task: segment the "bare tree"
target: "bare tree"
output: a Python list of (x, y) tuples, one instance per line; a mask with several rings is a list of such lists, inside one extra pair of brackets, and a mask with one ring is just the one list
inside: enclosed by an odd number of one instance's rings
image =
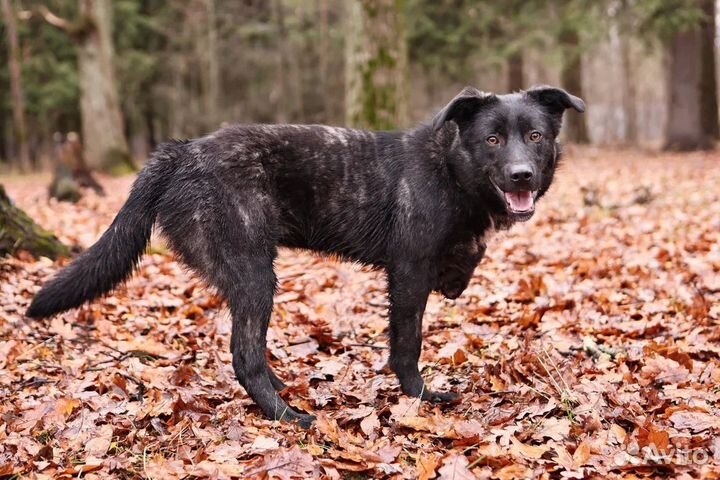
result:
[(290, 54), (288, 32), (285, 20), (285, 8), (282, 0), (273, 0), (273, 19), (277, 30), (278, 54), (278, 81), (277, 88), (273, 96), (277, 121), (284, 123), (292, 116), (294, 100), (298, 95), (291, 94), (290, 61)]
[(634, 32), (638, 29), (632, 13), (633, 0), (619, 0), (614, 5), (612, 22), (610, 26), (610, 35), (617, 40), (617, 49), (620, 59), (620, 66), (622, 85), (622, 105), (624, 122), (623, 141), (630, 146), (639, 143), (637, 105), (638, 97), (636, 81), (636, 69), (633, 63), (633, 48)]
[(668, 93), (668, 121), (666, 128), (665, 149), (684, 151), (702, 149), (710, 147), (711, 143), (703, 125), (702, 108), (702, 33), (700, 29), (677, 31), (669, 41), (667, 47)]
[(112, 37), (112, 0), (78, 0), (79, 16), (72, 21), (59, 17), (44, 6), (39, 7), (38, 11), (45, 21), (67, 33), (73, 40), (77, 49), (79, 76), (83, 142), (89, 167), (113, 173), (119, 173), (133, 168), (128, 146), (124, 133), (123, 119), (117, 92), (113, 62), (114, 52)]
[(15, 10), (11, 0), (1, 0), (2, 13), (6, 27), (6, 33), (8, 45), (8, 63), (10, 75), (12, 106), (14, 125), (14, 131), (17, 144), (18, 156), (20, 170), (26, 172), (31, 169), (31, 163), (25, 115), (25, 101), (22, 80), (20, 60), (20, 53), (15, 14)]
[(209, 129), (213, 130), (217, 128), (220, 122), (218, 112), (220, 93), (220, 72), (218, 54), (217, 25), (215, 0), (206, 0), (208, 31), (207, 35), (208, 49), (207, 53), (208, 69), (207, 115), (211, 124)]
[[(561, 80), (563, 87), (575, 95), (580, 97), (584, 97), (582, 73), (582, 59), (579, 47), (580, 41), (578, 32), (573, 28), (567, 28), (560, 34), (560, 42), (566, 47), (566, 51), (564, 55), (564, 60), (561, 71)], [(569, 110), (565, 115), (565, 125), (564, 129), (567, 140), (575, 143), (586, 144), (590, 142), (586, 120), (586, 116), (572, 110)]]
[[(320, 79), (322, 86), (322, 91), (327, 92), (331, 73), (329, 70), (329, 56), (331, 55), (330, 46), (329, 21), (329, 9), (328, 0), (317, 0), (317, 5), (319, 21), (319, 57)], [(332, 100), (329, 95), (322, 95), (324, 122), (329, 122), (332, 115), (331, 104)]]
[(718, 113), (716, 58), (715, 38), (716, 34), (716, 7), (715, 0), (703, 0), (703, 11), (705, 15), (701, 27), (702, 40), (701, 57), (702, 70), (701, 75), (701, 114), (704, 131), (712, 142), (720, 137), (720, 129)]
[(507, 87), (509, 92), (519, 91), (524, 88), (523, 56), (522, 51), (518, 50), (508, 57), (507, 70)]
[(626, 144), (633, 145), (637, 144), (638, 140), (637, 107), (637, 89), (635, 83), (634, 69), (631, 56), (631, 38), (623, 32), (619, 33), (620, 46), (621, 66), (623, 80), (622, 101), (625, 121), (624, 140)]
[(349, 125), (378, 129), (389, 129), (404, 125), (407, 120), (407, 44), (405, 36), (405, 0), (347, 0), (347, 10), (348, 32), (346, 42), (346, 120)]

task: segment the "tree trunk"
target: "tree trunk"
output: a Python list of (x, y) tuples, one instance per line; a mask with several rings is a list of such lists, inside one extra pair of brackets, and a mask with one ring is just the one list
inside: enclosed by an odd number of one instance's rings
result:
[[(329, 58), (331, 54), (330, 47), (329, 20), (329, 9), (328, 0), (318, 0), (317, 6), (320, 25), (319, 28), (319, 58), (320, 80), (322, 83), (322, 92), (328, 92), (331, 75), (329, 68)], [(331, 104), (332, 100), (329, 94), (322, 95), (324, 123), (330, 123), (332, 115)]]
[(710, 142), (702, 123), (702, 102), (701, 85), (703, 69), (701, 63), (702, 35), (700, 29), (677, 32), (669, 42), (667, 49), (668, 87), (668, 122), (666, 127), (665, 150), (688, 151), (709, 148)]
[(152, 102), (147, 102), (143, 109), (142, 109), (146, 132), (147, 132), (147, 145), (149, 150), (154, 150), (157, 145), (158, 138), (156, 130), (155, 119), (155, 110)]
[(6, 129), (7, 121), (5, 115), (0, 115), (0, 162), (1, 164), (3, 159), (8, 159), (9, 155), (9, 150), (7, 144), (7, 134)]
[[(582, 98), (584, 96), (582, 76), (582, 60), (580, 52), (580, 44), (578, 32), (574, 30), (567, 30), (560, 36), (560, 42), (565, 47), (564, 58), (564, 62), (561, 72), (561, 78), (562, 86), (572, 94)], [(589, 143), (589, 138), (585, 115), (579, 113), (571, 109), (565, 112), (564, 119), (565, 123), (564, 130), (567, 140), (574, 143), (585, 144)]]
[(278, 46), (277, 50), (278, 58), (277, 90), (274, 92), (273, 99), (276, 121), (280, 123), (287, 123), (292, 114), (295, 102), (291, 93), (290, 80), (290, 54), (288, 46), (289, 39), (285, 21), (285, 12), (282, 0), (273, 0), (273, 19), (278, 33), (277, 38)]
[(348, 33), (346, 43), (346, 120), (349, 125), (365, 128), (380, 129), (391, 129), (405, 126), (407, 119), (407, 45), (405, 35), (405, 0), (348, 0), (347, 7)]
[(134, 170), (130, 157), (128, 145), (124, 133), (123, 120), (116, 87), (114, 67), (113, 62), (114, 52), (112, 40), (112, 4), (110, 0), (79, 0), (81, 21), (84, 25), (83, 32), (76, 36), (78, 51), (79, 79), (81, 94), (82, 137), (89, 167), (115, 174), (120, 174)]
[(218, 54), (217, 27), (215, 0), (206, 0), (208, 31), (207, 41), (208, 45), (207, 59), (208, 63), (208, 81), (207, 104), (207, 114), (210, 130), (214, 130), (218, 128), (221, 122), (218, 111), (219, 107), (220, 85), (220, 74)]
[(40, 227), (20, 209), (13, 205), (5, 192), (4, 188), (0, 184), (0, 256), (17, 254), (22, 251), (28, 252), (35, 257), (45, 256), (54, 259), (61, 256), (68, 256), (70, 252), (53, 234), (44, 230)]
[(508, 92), (513, 92), (522, 90), (524, 87), (523, 57), (521, 50), (513, 54), (508, 58), (507, 73), (507, 84)]
[(705, 18), (702, 24), (702, 37), (701, 60), (702, 69), (701, 78), (701, 114), (704, 132), (709, 137), (710, 141), (714, 141), (720, 137), (720, 129), (718, 111), (716, 62), (715, 40), (716, 34), (716, 19), (715, 0), (703, 0), (703, 10), (705, 14)]
[(20, 170), (26, 172), (31, 170), (31, 164), (29, 147), (25, 115), (25, 101), (23, 89), (20, 59), (20, 52), (17, 31), (14, 6), (11, 4), (11, 0), (1, 0), (0, 4), (2, 8), (2, 12), (5, 22), (8, 45), (8, 58), (10, 77), (12, 105), (15, 138), (17, 143), (18, 163)]
[(636, 145), (638, 141), (637, 102), (637, 89), (635, 84), (634, 71), (631, 56), (631, 37), (625, 32), (621, 30), (619, 33), (621, 65), (623, 80), (622, 100), (625, 122), (624, 142), (629, 145)]

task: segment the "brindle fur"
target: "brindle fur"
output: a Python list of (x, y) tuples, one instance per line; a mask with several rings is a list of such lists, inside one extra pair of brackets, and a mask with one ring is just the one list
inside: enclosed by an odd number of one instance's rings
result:
[[(128, 201), (100, 240), (39, 291), (26, 314), (40, 319), (104, 295), (130, 275), (143, 253), (154, 225), (158, 225), (175, 253), (227, 299), (232, 317), (231, 348), (235, 373), (241, 385), (269, 418), (297, 421), (307, 427), (315, 417), (295, 411), (276, 393), (285, 385), (270, 369), (265, 358), (266, 338), (277, 281), (273, 266), (279, 245), (330, 254), (386, 270), (390, 303), (390, 364), (406, 394), (433, 401), (449, 401), (457, 395), (428, 390), (417, 367), (421, 346), (423, 312), (431, 290), (439, 291), (449, 298), (457, 298), (467, 286), (485, 250), (484, 235), (493, 228), (507, 228), (520, 219), (509, 212), (496, 186), (507, 192), (514, 188), (507, 169), (520, 163), (536, 173), (527, 188), (544, 195), (551, 183), (559, 158), (558, 133), (565, 108), (585, 109), (581, 100), (557, 88), (538, 87), (528, 91), (498, 96), (467, 87), (427, 125), (401, 132), (374, 132), (314, 125), (234, 125), (195, 140), (162, 144), (135, 181)], [(500, 148), (486, 144), (489, 134), (503, 135), (507, 143)], [(526, 142), (527, 132), (534, 129), (544, 134), (540, 143)]]

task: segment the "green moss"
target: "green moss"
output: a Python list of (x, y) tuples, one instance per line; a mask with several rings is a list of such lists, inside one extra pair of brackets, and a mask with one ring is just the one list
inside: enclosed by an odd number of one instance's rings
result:
[[(357, 27), (362, 31), (357, 44), (358, 56), (361, 60), (353, 64), (353, 105), (349, 122), (354, 126), (379, 130), (387, 130), (397, 128), (399, 123), (404, 121), (404, 103), (406, 99), (404, 92), (406, 77), (404, 57), (406, 53), (404, 46), (404, 22), (403, 17), (406, 5), (404, 0), (359, 0), (362, 20)], [(378, 29), (377, 24), (391, 22)]]
[(36, 257), (44, 256), (53, 259), (64, 256), (69, 256), (70, 250), (63, 244), (50, 232), (43, 229), (21, 210), (12, 204), (6, 194), (4, 189), (0, 184), (0, 256), (7, 255), (15, 255), (22, 251), (26, 251)]
[(380, 45), (376, 55), (363, 66), (361, 73), (362, 90), (360, 118), (356, 119), (358, 123), (374, 129), (383, 130), (395, 128), (394, 120), (398, 110), (396, 85), (390, 82), (379, 85), (375, 83), (375, 79), (379, 77), (378, 73), (384, 70), (391, 71), (397, 67), (397, 59), (392, 56), (386, 47)]

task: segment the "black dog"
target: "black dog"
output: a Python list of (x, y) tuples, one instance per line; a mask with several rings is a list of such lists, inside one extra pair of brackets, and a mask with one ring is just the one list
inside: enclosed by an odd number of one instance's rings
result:
[(315, 417), (294, 411), (275, 393), (285, 387), (265, 362), (266, 334), (272, 310), (276, 281), (273, 265), (278, 245), (328, 253), (381, 268), (387, 271), (390, 303), (390, 364), (406, 394), (433, 401), (449, 401), (457, 395), (428, 391), (417, 367), (421, 349), (421, 324), (426, 301), (432, 289), (454, 299), (465, 289), (485, 250), (484, 233), (530, 219), (534, 212), (534, 203), (549, 188), (561, 153), (556, 140), (566, 108), (584, 111), (584, 101), (558, 88), (539, 87), (523, 92), (497, 96), (467, 87), (426, 126), (403, 132), (371, 132), (321, 126), (278, 126), (236, 125), (197, 140), (162, 144), (134, 183), (130, 197), (101, 239), (46, 285), (36, 296), (26, 315), (42, 318), (77, 306), (105, 294), (131, 274), (147, 244), (156, 221), (175, 252), (228, 300), (232, 318), (231, 346), (236, 377), (269, 418), (295, 420), (307, 427)]

